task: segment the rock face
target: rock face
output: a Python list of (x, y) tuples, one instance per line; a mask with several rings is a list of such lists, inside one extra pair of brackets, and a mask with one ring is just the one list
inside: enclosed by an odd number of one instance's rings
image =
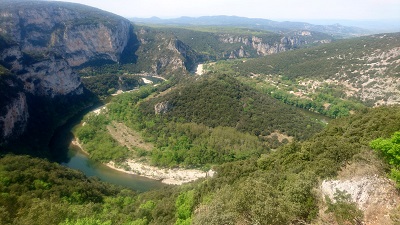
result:
[(163, 114), (168, 112), (172, 109), (172, 105), (167, 101), (163, 102), (161, 102), (157, 104), (154, 106), (155, 114)]
[(3, 39), (8, 40), (8, 47), (2, 48), (0, 60), (3, 65), (12, 72), (19, 74), (20, 79), (24, 81), (26, 90), (36, 95), (64, 95), (74, 92), (81, 94), (80, 82), (76, 74), (72, 71), (71, 67), (75, 67), (98, 60), (109, 60), (117, 62), (129, 39), (131, 25), (128, 21), (92, 8), (74, 4), (50, 2), (17, 2), (15, 3), (3, 3), (0, 12), (0, 35)]
[(395, 186), (389, 179), (376, 176), (365, 176), (361, 177), (357, 177), (347, 180), (327, 180), (323, 181), (320, 188), (323, 195), (328, 197), (332, 200), (337, 190), (345, 192), (350, 195), (352, 201), (356, 203), (359, 209), (363, 211), (366, 224), (392, 224), (390, 217), (391, 210), (395, 209), (398, 203), (399, 199)]
[[(0, 2), (0, 64), (23, 82), (23, 92), (36, 96), (49, 97), (79, 95), (83, 94), (83, 88), (78, 75), (74, 72), (74, 68), (98, 62), (107, 61), (119, 62), (122, 54), (133, 35), (131, 23), (127, 20), (115, 15), (91, 7), (70, 3), (39, 1), (5, 1)], [(28, 116), (21, 111), (26, 110), (26, 99), (22, 93), (9, 105), (5, 106), (7, 113), (0, 113), (0, 117), (5, 121), (4, 126), (0, 127), (4, 136), (11, 136), (11, 129), (18, 123), (26, 123)]]
[(158, 75), (167, 73), (167, 74), (179, 72), (183, 73), (186, 71), (192, 71), (195, 69), (197, 60), (197, 53), (189, 46), (181, 41), (174, 35), (162, 32), (159, 32), (153, 29), (146, 28), (142, 28), (135, 32), (141, 44), (137, 52), (139, 56), (138, 64), (143, 71), (147, 71), (153, 74)]
[(265, 38), (254, 36), (245, 36), (224, 34), (220, 35), (219, 39), (222, 43), (237, 44), (242, 44), (242, 46), (236, 50), (230, 52), (227, 58), (233, 59), (234, 58), (241, 58), (253, 56), (250, 52), (246, 51), (245, 47), (255, 50), (258, 56), (264, 56), (286, 51), (300, 47), (307, 44), (316, 43), (330, 43), (332, 39), (327, 39), (322, 40), (318, 38), (313, 38), (313, 33), (309, 31), (299, 31), (284, 36), (279, 39), (275, 40), (272, 38)]

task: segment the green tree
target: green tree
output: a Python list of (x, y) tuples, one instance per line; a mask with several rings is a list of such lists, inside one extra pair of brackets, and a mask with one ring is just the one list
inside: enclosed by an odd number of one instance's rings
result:
[(328, 197), (326, 197), (326, 201), (328, 206), (327, 212), (333, 213), (335, 218), (339, 225), (352, 224), (361, 224), (362, 218), (363, 218), (363, 214), (361, 210), (357, 208), (357, 205), (353, 202), (351, 200), (351, 195), (346, 193), (345, 191), (336, 190), (335, 194), (334, 195), (334, 201), (333, 201)]
[(372, 148), (381, 154), (391, 166), (391, 178), (395, 180), (398, 186), (400, 186), (400, 132), (395, 132), (389, 139), (379, 138), (374, 140), (370, 142), (370, 147)]
[(175, 223), (175, 225), (190, 225), (191, 223), (191, 216), (194, 205), (194, 189), (190, 191), (181, 193), (176, 200), (175, 204), (177, 209), (176, 211), (176, 215), (177, 219)]

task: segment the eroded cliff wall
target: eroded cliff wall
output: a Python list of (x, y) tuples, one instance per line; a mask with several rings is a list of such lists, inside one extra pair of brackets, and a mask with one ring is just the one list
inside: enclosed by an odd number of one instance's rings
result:
[(131, 22), (123, 18), (91, 7), (70, 3), (39, 1), (2, 1), (0, 5), (0, 64), (22, 82), (23, 90), (19, 96), (0, 106), (2, 109), (0, 115), (0, 134), (2, 138), (9, 137), (14, 137), (21, 134), (28, 120), (29, 111), (26, 102), (25, 94), (36, 96), (53, 98), (59, 96), (83, 95), (83, 88), (78, 75), (74, 72), (75, 68), (99, 61), (106, 61), (119, 62), (122, 54), (133, 34)]

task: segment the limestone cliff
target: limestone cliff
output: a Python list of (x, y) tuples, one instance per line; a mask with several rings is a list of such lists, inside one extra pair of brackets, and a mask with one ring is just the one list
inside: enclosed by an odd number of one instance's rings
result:
[(81, 94), (80, 83), (78, 78), (71, 68), (98, 60), (109, 60), (117, 62), (129, 39), (130, 33), (130, 22), (111, 14), (92, 8), (75, 4), (48, 2), (30, 2), (3, 3), (0, 12), (0, 36), (9, 41), (9, 46), (1, 49), (0, 62), (12, 72), (19, 74), (20, 79), (24, 81), (26, 90), (36, 95), (64, 95), (74, 92)]
[(143, 27), (135, 32), (140, 42), (140, 46), (137, 52), (138, 58), (137, 67), (143, 69), (141, 70), (155, 74), (165, 74), (162, 76), (167, 76), (170, 74), (179, 72), (192, 71), (196, 66), (198, 54), (188, 45), (184, 43), (171, 33), (169, 33), (146, 27)]
[[(81, 95), (84, 91), (78, 75), (74, 72), (74, 68), (105, 61), (119, 62), (122, 55), (133, 35), (131, 22), (121, 17), (91, 7), (70, 3), (39, 1), (4, 1), (0, 2), (0, 64), (21, 81), (23, 86), (23, 92), (6, 106), (1, 105), (9, 110), (0, 113), (0, 118), (4, 122), (0, 129), (2, 136), (11, 136), (20, 132), (11, 132), (17, 123), (26, 123), (28, 118), (27, 114), (23, 112), (27, 107), (24, 93), (39, 97), (49, 97)], [(21, 129), (26, 126), (20, 125)]]
[(310, 44), (323, 43), (330, 43), (332, 40), (332, 38), (327, 38), (325, 34), (323, 38), (313, 32), (308, 31), (304, 30), (305, 31), (298, 31), (289, 33), (284, 35), (279, 39), (268, 37), (265, 38), (256, 36), (230, 35), (232, 34), (220, 34), (219, 41), (223, 43), (236, 44), (242, 44), (239, 48), (224, 55), (225, 58), (241, 58), (254, 56), (250, 51), (255, 51), (256, 55), (260, 56), (264, 56), (273, 54), (289, 50), (295, 49), (304, 45)]

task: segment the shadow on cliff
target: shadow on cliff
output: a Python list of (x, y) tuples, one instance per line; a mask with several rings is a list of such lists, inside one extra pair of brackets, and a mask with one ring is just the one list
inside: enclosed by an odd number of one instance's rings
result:
[(27, 92), (26, 94), (29, 112), (29, 120), (24, 133), (16, 139), (12, 139), (0, 146), (0, 154), (9, 153), (18, 154), (26, 154), (37, 157), (47, 158), (56, 161), (63, 161), (68, 160), (68, 150), (69, 144), (72, 140), (73, 136), (71, 131), (74, 126), (79, 123), (83, 116), (89, 111), (98, 106), (100, 102), (98, 98), (84, 88), (84, 93), (80, 95), (55, 96), (54, 98), (42, 96), (35, 96)]
[(82, 110), (69, 119), (61, 126), (56, 129), (48, 145), (49, 151), (49, 158), (53, 161), (60, 163), (68, 163), (70, 159), (68, 152), (71, 145), (72, 140), (74, 139), (73, 130), (75, 126), (79, 125), (85, 115), (96, 108), (101, 106), (102, 103), (98, 100), (97, 103), (93, 105)]
[(140, 41), (138, 40), (137, 36), (134, 31), (133, 26), (132, 24), (130, 27), (130, 36), (127, 45), (123, 51), (120, 57), (120, 63), (122, 64), (126, 64), (131, 63), (136, 64), (138, 59), (138, 55), (137, 57), (136, 52), (137, 51), (140, 45)]

